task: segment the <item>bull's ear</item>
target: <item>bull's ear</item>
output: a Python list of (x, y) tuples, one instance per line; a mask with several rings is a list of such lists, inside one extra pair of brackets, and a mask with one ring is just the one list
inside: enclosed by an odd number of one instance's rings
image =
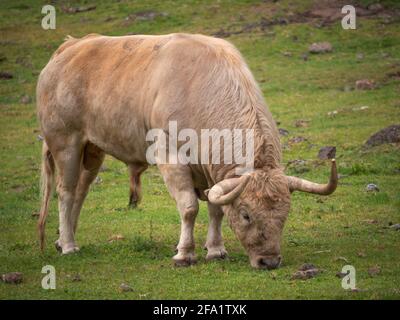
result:
[(249, 180), (250, 176), (248, 175), (243, 175), (242, 177), (226, 179), (220, 182), (215, 185), (210, 189), (205, 191), (206, 196), (208, 197), (208, 201), (214, 204), (219, 205), (225, 205), (230, 203), (234, 201), (243, 191)]

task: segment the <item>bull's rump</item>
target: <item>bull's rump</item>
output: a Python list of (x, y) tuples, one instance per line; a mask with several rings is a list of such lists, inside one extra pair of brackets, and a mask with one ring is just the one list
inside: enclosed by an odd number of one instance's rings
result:
[(225, 119), (224, 128), (233, 127), (235, 123), (232, 114), (238, 112), (227, 95), (225, 87), (230, 85), (227, 80), (231, 75), (226, 67), (239, 68), (245, 65), (237, 51), (226, 41), (198, 35), (173, 34), (161, 36), (138, 36), (110, 37), (94, 35), (79, 39), (70, 39), (59, 48), (41, 74), (37, 88), (38, 113), (45, 138), (50, 137), (56, 133), (60, 135), (80, 134), (83, 140), (91, 141), (106, 152), (125, 162), (146, 162), (145, 153), (148, 145), (145, 140), (146, 132), (152, 128), (168, 129), (168, 121), (176, 120), (179, 128), (192, 128), (196, 130), (221, 127), (221, 119)]

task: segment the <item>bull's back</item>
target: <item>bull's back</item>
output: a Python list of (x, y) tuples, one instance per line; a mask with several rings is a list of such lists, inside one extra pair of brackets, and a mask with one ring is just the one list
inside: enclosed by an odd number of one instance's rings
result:
[(139, 36), (111, 37), (91, 35), (81, 39), (70, 38), (57, 50), (41, 74), (38, 85), (38, 112), (44, 135), (52, 135), (56, 129), (64, 128), (82, 133), (83, 138), (95, 144), (105, 151), (126, 162), (145, 161), (145, 151), (147, 147), (145, 139), (146, 132), (153, 127), (167, 129), (169, 120), (179, 120), (181, 127), (207, 127), (211, 124), (203, 124), (193, 118), (196, 114), (203, 117), (207, 110), (203, 110), (198, 105), (202, 99), (208, 100), (208, 94), (201, 92), (205, 82), (210, 82), (210, 75), (214, 69), (211, 58), (218, 55), (218, 50), (224, 50), (220, 40), (202, 36), (175, 34), (161, 36)]

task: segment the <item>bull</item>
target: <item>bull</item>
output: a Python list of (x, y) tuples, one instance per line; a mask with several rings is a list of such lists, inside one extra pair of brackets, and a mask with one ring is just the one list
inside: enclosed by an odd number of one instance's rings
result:
[(129, 165), (135, 183), (140, 181), (140, 175), (148, 166), (146, 151), (149, 146), (146, 135), (149, 130), (159, 128), (168, 134), (168, 123), (175, 120), (180, 129), (189, 128), (199, 133), (203, 128), (226, 129), (252, 129), (254, 133), (254, 169), (242, 175), (237, 172), (239, 164), (187, 163), (156, 163), (170, 194), (175, 201), (181, 218), (181, 232), (176, 254), (173, 259), (177, 265), (187, 266), (196, 262), (193, 233), (199, 198), (207, 201), (209, 218), (208, 234), (206, 242), (207, 260), (223, 258), (227, 255), (221, 232), (221, 223), (224, 216), (249, 256), (251, 267), (271, 269), (276, 268), (281, 264), (281, 243), (282, 231), (289, 212), (291, 192), (300, 191), (323, 195), (330, 195), (337, 187), (336, 161), (332, 161), (330, 180), (327, 184), (319, 184), (295, 177), (285, 175), (281, 162), (281, 149), (278, 130), (257, 83), (240, 53), (232, 44), (224, 40), (201, 35), (175, 34), (157, 36), (141, 35), (114, 37), (92, 34), (80, 39), (69, 37), (56, 51), (40, 74), (37, 86), (37, 113), (44, 141), (42, 152), (42, 203), (38, 225), (41, 246), (43, 250), (45, 235), (45, 227), (53, 181), (57, 170), (57, 187), (59, 206), (59, 238), (55, 245), (64, 255), (80, 250), (75, 240), (79, 215), (90, 185), (95, 179), (106, 153)]

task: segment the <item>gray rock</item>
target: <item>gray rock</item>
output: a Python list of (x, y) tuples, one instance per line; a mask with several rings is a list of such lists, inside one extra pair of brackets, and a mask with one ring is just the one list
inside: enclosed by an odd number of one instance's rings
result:
[(385, 128), (379, 131), (371, 136), (366, 143), (367, 144), (365, 145), (370, 147), (379, 145), (387, 143), (399, 143), (400, 141), (400, 125), (392, 125), (390, 126)]
[(285, 136), (289, 135), (289, 131), (283, 128), (279, 128), (278, 131), (279, 129), (279, 134), (283, 136)]
[(332, 49), (332, 45), (328, 42), (320, 42), (318, 43), (314, 43), (309, 46), (309, 52), (314, 54), (325, 53), (331, 52), (333, 48)]
[(323, 160), (330, 159), (334, 159), (336, 155), (336, 147), (334, 146), (327, 146), (320, 148), (318, 155), (318, 158)]
[(377, 185), (372, 183), (368, 184), (366, 187), (366, 191), (371, 192), (378, 192), (380, 191)]
[(25, 94), (22, 97), (21, 95), (20, 102), (22, 104), (29, 104), (31, 101), (31, 97), (29, 95)]
[(394, 224), (389, 227), (397, 231), (400, 230), (400, 223), (396, 224)]
[(13, 272), (9, 273), (3, 274), (1, 278), (3, 282), (10, 284), (18, 284), (22, 282), (23, 280), (23, 274), (19, 272)]
[(120, 291), (123, 292), (132, 292), (133, 290), (130, 286), (124, 283), (122, 283), (119, 288)]
[(373, 80), (365, 79), (359, 79), (361, 80), (357, 80), (355, 84), (355, 88), (358, 90), (371, 90), (375, 88), (375, 84)]

